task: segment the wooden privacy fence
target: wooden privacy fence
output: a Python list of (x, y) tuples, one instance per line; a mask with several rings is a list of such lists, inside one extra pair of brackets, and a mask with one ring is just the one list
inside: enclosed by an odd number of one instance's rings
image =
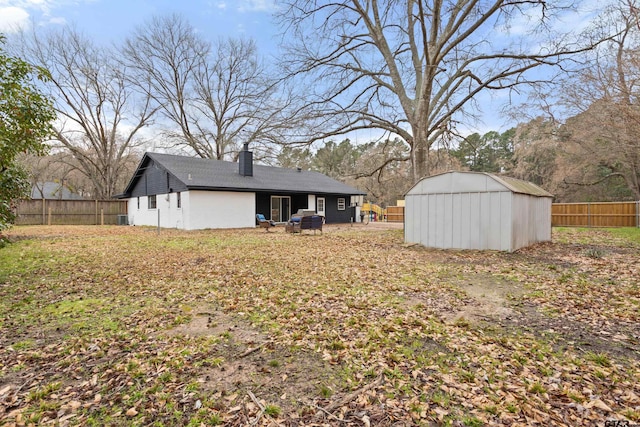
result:
[(17, 207), (16, 225), (113, 225), (120, 224), (118, 216), (127, 215), (127, 202), (120, 200), (28, 200), (20, 202)]
[(640, 227), (640, 201), (634, 202), (604, 202), (582, 203), (556, 203), (552, 204), (552, 226), (569, 226), (592, 227)]
[[(580, 203), (556, 203), (552, 204), (552, 226), (606, 227), (640, 227), (640, 201), (634, 202), (602, 202)], [(387, 208), (387, 222), (404, 222), (404, 207), (400, 206), (391, 206)]]
[[(122, 200), (28, 200), (18, 203), (16, 225), (112, 225), (121, 224), (122, 216), (127, 216), (127, 202)], [(607, 227), (640, 227), (640, 201), (634, 202), (603, 202), (581, 203), (552, 203), (552, 226)], [(404, 222), (404, 207), (400, 206), (387, 207), (387, 222)]]
[(387, 214), (387, 222), (404, 222), (404, 207), (402, 206), (390, 206), (386, 208)]

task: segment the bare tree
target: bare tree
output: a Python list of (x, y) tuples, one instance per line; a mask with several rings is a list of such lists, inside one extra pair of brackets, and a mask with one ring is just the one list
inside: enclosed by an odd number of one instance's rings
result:
[(358, 129), (377, 128), (398, 136), (409, 146), (413, 182), (429, 174), (428, 150), (435, 144), (457, 134), (459, 120), (470, 121), (477, 117), (479, 107), (475, 100), (481, 91), (507, 89), (518, 91), (526, 85), (542, 84), (541, 75), (529, 72), (543, 66), (560, 67), (576, 54), (592, 48), (595, 43), (568, 32), (552, 34), (551, 28), (568, 28), (558, 24), (560, 16), (569, 10), (559, 2), (506, 0), (341, 0), (330, 2), (314, 0), (285, 0), (279, 16), (289, 42), (284, 64), (290, 76), (308, 76), (316, 84), (306, 84), (312, 98), (308, 106), (319, 120), (311, 140), (318, 140)]
[(558, 180), (556, 176), (558, 169), (557, 165), (558, 153), (560, 145), (560, 124), (541, 116), (526, 123), (522, 123), (517, 126), (513, 138), (515, 167), (511, 172), (515, 177), (538, 184), (547, 190), (555, 194)]
[(638, 138), (640, 131), (640, 109), (638, 105), (640, 98), (640, 32), (636, 1), (624, 0), (610, 10), (606, 23), (613, 26), (617, 36), (597, 50), (592, 63), (578, 77), (566, 85), (563, 101), (575, 115), (566, 121), (563, 131), (565, 135), (562, 153), (565, 167), (563, 181), (569, 185), (594, 187), (606, 181), (611, 181), (611, 192), (618, 192), (614, 189), (622, 180), (629, 191), (629, 195), (636, 200), (640, 199), (640, 142)]
[(362, 151), (354, 166), (354, 172), (348, 177), (347, 182), (366, 191), (368, 200), (384, 206), (390, 206), (395, 205), (397, 200), (402, 198), (411, 186), (409, 164), (405, 161), (407, 148), (402, 141), (397, 139), (369, 143), (358, 148)]
[(125, 43), (125, 56), (128, 69), (133, 71), (132, 81), (139, 83), (158, 104), (169, 125), (166, 134), (175, 146), (190, 149), (200, 157), (222, 159), (235, 159), (242, 144), (250, 142), (254, 150), (261, 150), (261, 157), (268, 155), (270, 144), (285, 142), (287, 131), (297, 125), (289, 111), (295, 111), (294, 100), (283, 85), (270, 78), (264, 65), (259, 58), (254, 41), (245, 39), (221, 39), (212, 44), (202, 39), (193, 28), (179, 14), (153, 18), (146, 26), (138, 28)]
[(95, 45), (92, 41), (70, 27), (61, 31), (44, 34), (35, 32), (29, 34), (23, 33), (20, 46), (29, 61), (50, 70), (51, 76), (45, 87), (55, 101), (55, 107), (58, 117), (55, 127), (56, 141), (54, 142), (73, 156), (73, 163), (93, 184), (92, 198), (110, 198), (122, 189), (123, 175), (128, 173), (130, 154), (143, 142), (138, 132), (149, 123), (154, 111), (147, 96), (135, 92), (125, 77), (125, 69), (112, 59), (119, 53)]

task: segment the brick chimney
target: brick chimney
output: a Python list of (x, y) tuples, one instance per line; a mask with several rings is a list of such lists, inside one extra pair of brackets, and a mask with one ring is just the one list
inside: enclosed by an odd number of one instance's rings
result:
[(239, 154), (239, 174), (242, 176), (253, 176), (253, 153), (248, 150), (248, 143), (244, 143), (243, 149)]

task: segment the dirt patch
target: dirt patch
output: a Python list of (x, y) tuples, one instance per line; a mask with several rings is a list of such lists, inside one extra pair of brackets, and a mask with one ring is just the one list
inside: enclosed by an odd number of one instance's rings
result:
[(637, 329), (620, 325), (612, 329), (611, 323), (595, 330), (591, 325), (565, 318), (550, 316), (540, 312), (537, 306), (530, 302), (522, 302), (520, 298), (528, 292), (520, 283), (502, 279), (486, 274), (474, 274), (452, 283), (468, 296), (462, 299), (463, 305), (453, 312), (442, 316), (444, 321), (451, 324), (464, 320), (480, 326), (498, 327), (515, 332), (524, 331), (551, 340), (558, 351), (570, 347), (583, 352), (603, 353), (635, 359), (640, 358), (640, 343)]
[(334, 366), (323, 360), (321, 354), (311, 350), (293, 350), (289, 347), (280, 346), (264, 332), (258, 330), (245, 320), (219, 311), (200, 308), (189, 323), (178, 326), (165, 333), (171, 336), (182, 335), (196, 337), (210, 336), (222, 338), (216, 348), (214, 360), (208, 362), (199, 370), (196, 382), (200, 384), (201, 390), (212, 395), (218, 403), (220, 410), (225, 409), (229, 410), (240, 403), (247, 404), (250, 399), (250, 393), (265, 405), (275, 405), (287, 411), (298, 410), (304, 407), (305, 398), (316, 396), (321, 397), (323, 393), (332, 393), (340, 388)]
[(223, 397), (232, 403), (236, 397), (243, 399), (250, 391), (265, 404), (274, 404), (288, 411), (302, 408), (304, 400), (313, 396), (320, 397), (323, 390), (335, 391), (337, 387), (332, 367), (322, 360), (318, 353), (307, 351), (301, 351), (293, 352), (277, 346), (269, 345), (252, 354), (245, 357), (234, 352), (229, 352), (227, 359), (218, 366), (203, 370), (198, 380), (203, 385), (203, 389)]
[(234, 340), (245, 345), (251, 345), (267, 340), (266, 336), (242, 319), (230, 315), (218, 310), (210, 310), (202, 307), (195, 310), (195, 314), (189, 323), (180, 325), (164, 333), (171, 336), (179, 335), (183, 335), (195, 337), (210, 336), (221, 336), (226, 335), (233, 336)]
[(556, 350), (563, 350), (567, 348), (574, 348), (583, 353), (601, 353), (631, 359), (640, 359), (640, 346), (638, 330), (628, 327), (623, 327), (594, 329), (591, 325), (581, 322), (563, 318), (547, 316), (539, 312), (536, 306), (530, 303), (524, 303), (518, 307), (517, 316), (499, 319), (496, 324), (505, 329), (512, 331), (525, 331), (540, 337), (544, 337), (552, 342)]
[(456, 286), (468, 296), (462, 300), (463, 305), (455, 311), (444, 316), (444, 320), (449, 323), (454, 323), (464, 319), (471, 321), (476, 321), (494, 319), (506, 319), (515, 316), (516, 312), (511, 305), (514, 298), (523, 295), (525, 292), (521, 285), (486, 274), (477, 273), (465, 277), (452, 283)]

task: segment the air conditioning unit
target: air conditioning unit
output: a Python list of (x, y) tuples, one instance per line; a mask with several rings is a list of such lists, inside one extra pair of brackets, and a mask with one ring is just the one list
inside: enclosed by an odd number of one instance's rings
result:
[(126, 215), (117, 215), (117, 224), (120, 225), (128, 225), (128, 216)]

